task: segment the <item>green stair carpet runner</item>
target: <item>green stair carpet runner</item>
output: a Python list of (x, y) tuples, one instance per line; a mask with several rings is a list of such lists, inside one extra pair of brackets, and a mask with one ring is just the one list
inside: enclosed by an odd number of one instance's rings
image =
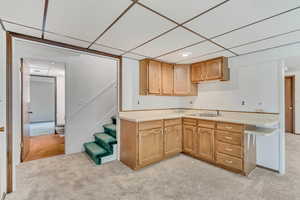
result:
[(113, 124), (116, 124), (116, 117), (114, 116), (112, 117), (111, 117)]
[(105, 124), (104, 126), (103, 124), (104, 132), (109, 134), (115, 138), (116, 138), (116, 125), (114, 124)]
[(108, 156), (113, 155), (113, 145), (117, 144), (116, 135), (116, 117), (114, 116), (112, 117), (111, 118), (113, 123), (111, 124), (107, 124), (103, 125), (104, 131), (103, 133), (96, 133), (94, 134), (95, 140), (94, 142), (90, 142), (84, 143), (84, 147), (85, 151), (97, 165), (101, 165), (101, 158)]
[(116, 144), (117, 142), (117, 140), (108, 134), (106, 133), (97, 133), (93, 136), (95, 136), (95, 140), (97, 144), (103, 147), (111, 153), (113, 153), (113, 144)]
[(89, 143), (85, 143), (84, 146), (86, 152), (97, 165), (100, 165), (101, 163), (101, 157), (103, 157), (109, 155), (109, 152), (107, 151), (103, 148), (94, 142), (87, 142)]

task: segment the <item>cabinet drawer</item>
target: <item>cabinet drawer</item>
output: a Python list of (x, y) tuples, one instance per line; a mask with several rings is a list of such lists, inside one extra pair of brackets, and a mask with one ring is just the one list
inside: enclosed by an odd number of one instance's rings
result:
[(155, 120), (157, 121), (152, 121), (140, 122), (139, 125), (139, 130), (144, 130), (156, 128), (162, 128), (162, 120)]
[(242, 142), (242, 135), (238, 133), (234, 133), (225, 131), (222, 131), (216, 130), (216, 137), (218, 141), (224, 142), (232, 144), (241, 146)]
[(164, 126), (170, 126), (177, 125), (181, 125), (181, 118), (177, 118), (179, 119), (168, 119), (164, 120)]
[(198, 120), (198, 126), (206, 128), (209, 128), (214, 129), (215, 127), (215, 122), (211, 121), (202, 120)]
[(217, 153), (216, 158), (216, 162), (219, 164), (227, 166), (235, 169), (242, 170), (243, 168), (243, 163), (241, 159), (237, 158), (227, 155), (221, 153)]
[(184, 118), (183, 121), (184, 124), (192, 125), (196, 125), (197, 124), (197, 120), (195, 119), (188, 118)]
[(217, 129), (222, 130), (224, 130), (236, 132), (242, 132), (244, 131), (244, 127), (243, 125), (228, 123), (217, 123)]
[(217, 152), (223, 153), (234, 156), (241, 158), (243, 157), (243, 148), (239, 146), (235, 145), (232, 145), (230, 144), (217, 141)]

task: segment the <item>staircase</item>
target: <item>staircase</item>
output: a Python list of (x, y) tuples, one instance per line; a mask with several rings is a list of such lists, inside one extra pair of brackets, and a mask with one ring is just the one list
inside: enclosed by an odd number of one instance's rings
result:
[(117, 150), (116, 129), (116, 119), (113, 115), (113, 117), (111, 117), (112, 121), (112, 123), (103, 125), (104, 131), (105, 132), (95, 133), (94, 135), (95, 141), (91, 142), (84, 143), (84, 147), (85, 151), (88, 155), (95, 163), (95, 164), (100, 165), (107, 162), (118, 159), (117, 158)]

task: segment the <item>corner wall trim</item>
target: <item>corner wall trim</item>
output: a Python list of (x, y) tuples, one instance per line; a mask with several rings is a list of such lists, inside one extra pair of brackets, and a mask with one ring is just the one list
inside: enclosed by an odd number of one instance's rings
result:
[(1, 200), (5, 200), (6, 195), (5, 191), (2, 195)]

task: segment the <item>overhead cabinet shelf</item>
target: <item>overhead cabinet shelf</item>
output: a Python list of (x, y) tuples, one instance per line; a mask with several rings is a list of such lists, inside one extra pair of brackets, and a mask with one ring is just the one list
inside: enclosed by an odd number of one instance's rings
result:
[(197, 85), (192, 83), (190, 75), (191, 71), (190, 65), (175, 65), (152, 60), (148, 59), (140, 60), (140, 95), (149, 95), (172, 96), (197, 96)]
[(191, 64), (171, 64), (157, 61), (149, 59), (145, 59), (140, 61), (140, 95), (147, 95), (170, 96), (197, 96), (197, 83), (205, 81), (214, 80), (219, 80), (224, 81), (229, 80), (228, 58), (223, 57), (219, 57), (217, 58)]
[(228, 58), (224, 57), (219, 57), (217, 58), (216, 58), (200, 62), (191, 64), (191, 79), (193, 83), (197, 83), (205, 81), (216, 80), (226, 81), (229, 80)]

